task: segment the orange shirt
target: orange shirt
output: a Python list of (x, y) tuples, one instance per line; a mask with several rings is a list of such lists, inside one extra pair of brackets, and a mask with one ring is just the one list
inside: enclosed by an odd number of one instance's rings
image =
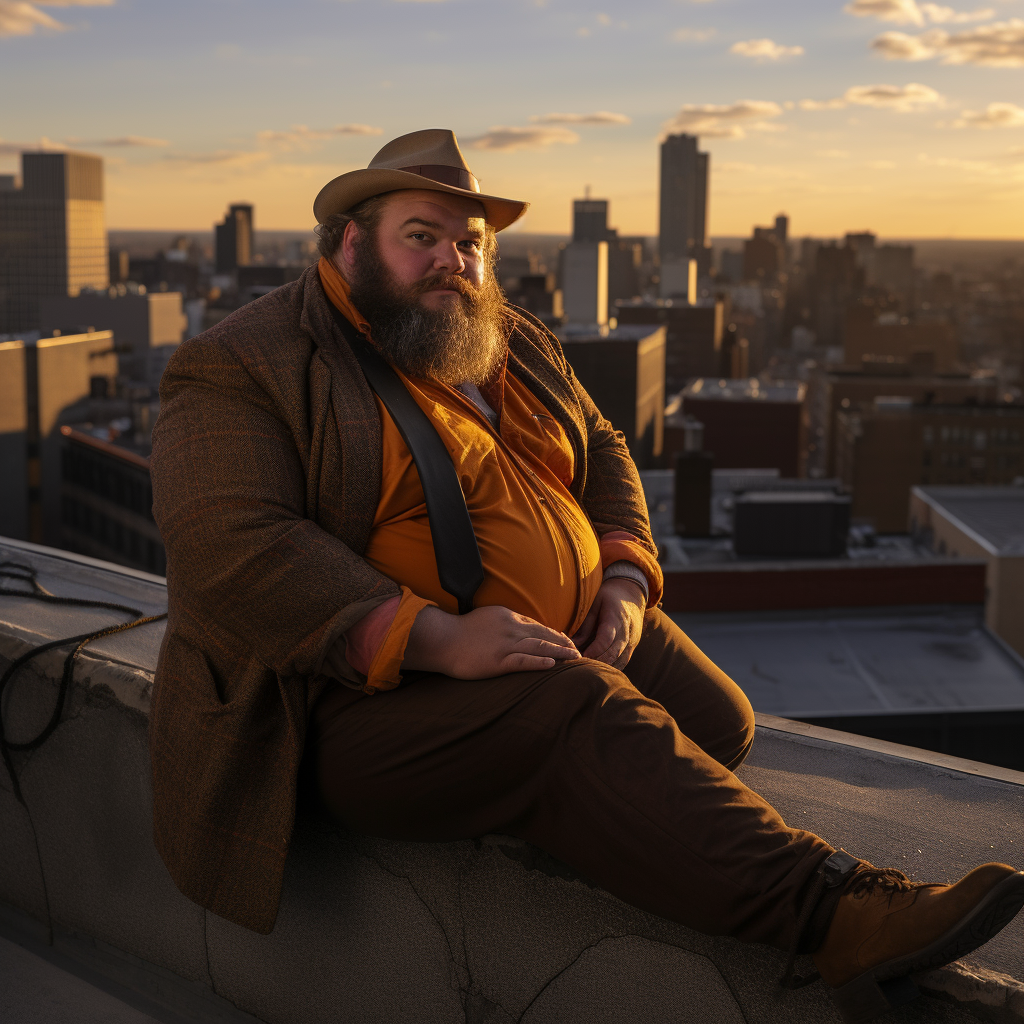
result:
[[(504, 374), (498, 430), (462, 392), (441, 383), (409, 377), (397, 371), (411, 395), (428, 417), (450, 453), (459, 476), (479, 546), (485, 577), (474, 599), (475, 606), (502, 605), (570, 635), (578, 629), (597, 594), (602, 578), (602, 545), (587, 515), (568, 491), (574, 474), (574, 452), (565, 431), (527, 387), (512, 374)], [(414, 462), (393, 420), (377, 397), (382, 427), (382, 477), (380, 501), (363, 558), (402, 587), (402, 599), (368, 669), (367, 691), (396, 687), (409, 631), (418, 612), (428, 603), (456, 613), (458, 603), (440, 586), (423, 493)], [(332, 262), (321, 258), (318, 271), (329, 299), (367, 336), (369, 327), (350, 301), (348, 285)], [(619, 559), (630, 546), (619, 532), (611, 546)]]

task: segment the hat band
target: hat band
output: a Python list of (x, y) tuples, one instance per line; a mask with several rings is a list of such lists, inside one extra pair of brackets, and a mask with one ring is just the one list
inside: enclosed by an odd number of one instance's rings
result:
[(479, 180), (468, 170), (447, 165), (416, 165), (397, 168), (400, 170), (416, 174), (439, 183), (475, 192), (480, 192)]

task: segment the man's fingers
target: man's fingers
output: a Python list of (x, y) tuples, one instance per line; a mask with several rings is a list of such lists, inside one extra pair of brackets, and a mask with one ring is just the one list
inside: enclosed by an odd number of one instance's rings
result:
[(502, 661), (500, 667), (501, 673), (550, 669), (556, 665), (556, 659), (549, 657), (542, 657), (518, 653), (514, 653), (506, 656)]
[(605, 621), (598, 628), (593, 641), (584, 652), (584, 656), (598, 660), (606, 660), (605, 656), (615, 641), (620, 632), (614, 623)]
[(528, 651), (531, 656), (536, 656), (566, 660), (580, 657), (579, 650), (570, 642), (554, 643), (550, 641), (532, 637), (523, 639), (516, 645), (517, 649), (526, 649), (517, 651), (517, 653), (524, 653)]
[(536, 644), (546, 646), (545, 654), (554, 654), (555, 650), (565, 652), (564, 654), (554, 656), (573, 657), (579, 656), (579, 652), (572, 640), (566, 634), (538, 625), (514, 641), (514, 646), (518, 648), (525, 644), (529, 646)]
[(633, 652), (637, 644), (632, 642), (626, 642), (623, 647), (617, 658), (613, 664), (613, 666), (619, 669), (624, 669), (630, 660)]
[(587, 641), (593, 635), (597, 622), (598, 614), (593, 606), (588, 613), (580, 627), (573, 636), (572, 639), (577, 646)]

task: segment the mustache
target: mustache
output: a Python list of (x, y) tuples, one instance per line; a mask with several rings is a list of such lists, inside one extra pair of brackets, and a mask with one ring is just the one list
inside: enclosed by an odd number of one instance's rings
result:
[(479, 290), (463, 277), (447, 274), (437, 274), (418, 282), (412, 289), (413, 295), (420, 295), (436, 289), (445, 289), (454, 291), (464, 297), (475, 298)]

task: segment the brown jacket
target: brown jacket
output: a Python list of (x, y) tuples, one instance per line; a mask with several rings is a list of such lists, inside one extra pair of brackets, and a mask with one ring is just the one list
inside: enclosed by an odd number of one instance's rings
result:
[[(167, 549), (169, 620), (156, 674), (150, 727), (156, 846), (181, 892), (215, 913), (262, 934), (273, 928), (295, 811), (297, 777), (309, 711), (326, 682), (320, 668), (335, 639), (374, 607), (400, 592), (398, 587), (361, 558), (375, 516), (381, 477), (381, 426), (372, 394), (336, 324), (314, 267), (298, 280), (250, 303), (176, 351), (161, 382), (161, 411), (153, 435), (152, 469), (154, 513)], [(566, 429), (575, 450), (576, 473), (571, 490), (599, 531), (627, 529), (654, 553), (640, 480), (624, 443), (573, 376), (556, 339), (530, 315), (514, 309), (508, 368), (534, 392)]]

